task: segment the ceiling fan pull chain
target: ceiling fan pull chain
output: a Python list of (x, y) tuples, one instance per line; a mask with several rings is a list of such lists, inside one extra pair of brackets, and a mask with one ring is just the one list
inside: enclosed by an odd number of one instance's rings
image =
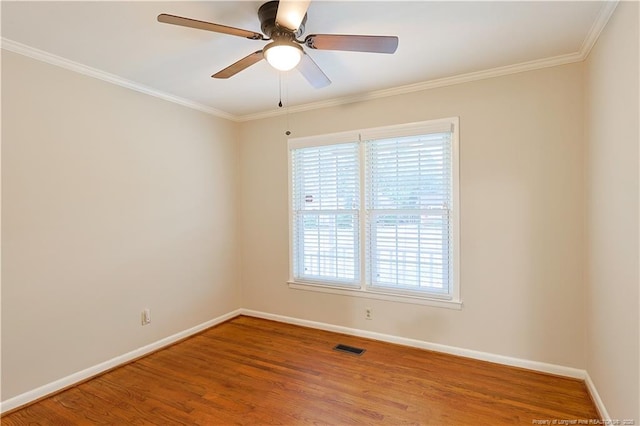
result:
[(278, 105), (281, 109), (283, 107), (282, 100), (282, 72), (280, 71), (278, 72), (279, 82), (279, 101)]
[(291, 135), (289, 117), (289, 100), (288, 79), (288, 74), (287, 75), (284, 86), (285, 98), (286, 107), (285, 105), (286, 125), (287, 129), (285, 133), (287, 136)]
[(291, 133), (289, 129), (289, 110), (288, 106), (289, 102), (288, 93), (288, 79), (285, 84), (283, 89), (283, 73), (282, 71), (278, 73), (279, 79), (279, 98), (278, 107), (282, 108), (283, 106), (282, 98), (284, 92), (285, 102), (285, 112), (286, 126), (285, 135), (289, 136)]

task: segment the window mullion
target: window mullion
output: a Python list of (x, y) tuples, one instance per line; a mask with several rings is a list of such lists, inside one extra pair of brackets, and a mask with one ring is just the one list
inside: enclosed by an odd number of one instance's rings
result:
[(368, 185), (367, 170), (368, 164), (366, 156), (367, 156), (366, 143), (362, 141), (361, 136), (359, 136), (358, 148), (360, 189), (360, 196), (358, 209), (360, 222), (360, 233), (359, 237), (360, 247), (359, 245), (360, 287), (361, 290), (366, 290), (367, 283), (370, 281), (370, 271), (368, 255), (370, 251), (368, 247), (369, 243), (368, 223), (369, 219), (368, 210), (367, 191)]
[[(400, 258), (399, 251), (399, 247), (398, 243), (399, 239), (398, 232), (398, 228), (396, 225), (395, 234), (395, 264), (394, 262), (395, 270), (395, 283), (397, 287), (399, 283), (399, 256)], [(395, 144), (396, 146), (395, 159), (395, 163), (396, 175), (394, 175), (396, 188), (400, 187), (399, 186), (399, 176), (398, 178), (399, 161), (397, 148), (399, 143), (396, 140)]]
[[(417, 276), (418, 282), (422, 283), (422, 247), (421, 240), (422, 228), (420, 225), (417, 229), (417, 254), (416, 252), (417, 260)], [(418, 168), (417, 172), (418, 176), (422, 176), (422, 153), (418, 153)], [(422, 215), (420, 215), (418, 220), (422, 221)]]

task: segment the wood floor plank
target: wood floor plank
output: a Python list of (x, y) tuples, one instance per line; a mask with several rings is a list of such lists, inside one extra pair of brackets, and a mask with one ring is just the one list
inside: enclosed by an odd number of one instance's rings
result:
[[(581, 420), (598, 419), (597, 412), (582, 381), (439, 353), (249, 317), (240, 316), (179, 343), (2, 417), (2, 425), (71, 425), (86, 424), (145, 425), (149, 424), (192, 425), (232, 424), (245, 425), (283, 424), (288, 425), (329, 424), (422, 424), (427, 425), (532, 424), (534, 420)], [(332, 350), (338, 343), (365, 348), (366, 352), (360, 357)]]

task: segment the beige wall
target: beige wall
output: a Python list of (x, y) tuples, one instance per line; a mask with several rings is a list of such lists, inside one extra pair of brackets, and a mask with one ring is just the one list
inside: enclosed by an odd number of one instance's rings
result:
[[(638, 3), (621, 3), (586, 62), (396, 96), (237, 124), (3, 51), (2, 65), (2, 401), (244, 306), (250, 309), (548, 363), (587, 369), (613, 418), (639, 418), (638, 210)], [(285, 130), (294, 137), (448, 117), (460, 116), (461, 177), (461, 274), (463, 309), (456, 310), (288, 289), (287, 155)], [(140, 310), (151, 307), (153, 322), (140, 327)], [(364, 320), (364, 307), (373, 307), (374, 320)]]
[[(240, 308), (236, 240), (237, 124), (2, 50), (2, 400), (7, 399)], [(151, 308), (152, 324), (140, 326), (141, 309)]]
[[(582, 64), (573, 64), (420, 92), (289, 115), (291, 135), (295, 137), (453, 116), (460, 116), (461, 182), (461, 286), (464, 305), (462, 311), (289, 289), (286, 283), (288, 274), (287, 154), (284, 117), (242, 123), (240, 152), (241, 242), (243, 307), (261, 311), (498, 354), (579, 368), (585, 368), (584, 300), (584, 221)], [(364, 307), (373, 307), (374, 320), (364, 320)]]
[(617, 8), (586, 62), (585, 92), (586, 96), (585, 132), (587, 137), (586, 185), (587, 189), (588, 279), (586, 288), (587, 298), (587, 369), (611, 417), (615, 419), (635, 419), (636, 423), (640, 422), (639, 289), (638, 203), (639, 141), (639, 44), (639, 15), (637, 2), (621, 2)]

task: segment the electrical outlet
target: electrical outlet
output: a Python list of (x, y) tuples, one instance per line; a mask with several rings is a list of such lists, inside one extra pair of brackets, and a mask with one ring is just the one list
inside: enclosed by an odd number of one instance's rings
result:
[(150, 313), (150, 309), (146, 308), (142, 311), (141, 316), (141, 322), (143, 326), (146, 325), (148, 325), (151, 321)]
[(372, 320), (372, 308), (369, 307), (365, 309), (365, 319), (370, 320)]

